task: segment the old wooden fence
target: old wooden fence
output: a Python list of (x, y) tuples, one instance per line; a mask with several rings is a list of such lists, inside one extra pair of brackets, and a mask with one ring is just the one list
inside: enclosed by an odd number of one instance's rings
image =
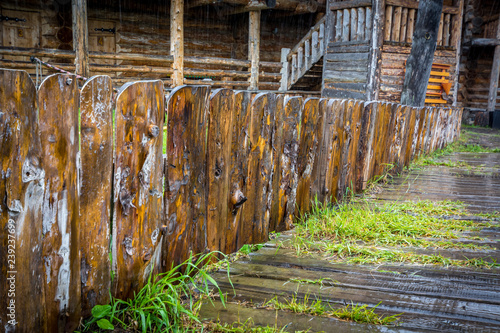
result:
[(161, 81), (144, 81), (125, 84), (114, 97), (110, 77), (94, 76), (80, 90), (74, 76), (57, 74), (46, 78), (38, 91), (25, 71), (0, 70), (0, 193), (1, 331), (10, 331), (14, 322), (18, 331), (43, 331), (74, 330), (82, 316), (87, 316), (94, 305), (108, 302), (109, 292), (116, 297), (127, 298), (140, 288), (151, 272), (160, 272), (186, 259), (190, 252), (199, 253), (215, 250), (230, 253), (246, 243), (266, 242), (270, 231), (291, 228), (293, 216), (308, 211), (314, 198), (322, 202), (341, 199), (348, 190), (361, 191), (374, 175), (380, 175), (389, 163), (400, 169), (416, 156), (444, 146), (458, 137), (462, 110), (446, 108), (415, 108), (390, 103), (312, 98), (222, 89), (212, 91), (208, 86), (181, 86), (167, 94)]

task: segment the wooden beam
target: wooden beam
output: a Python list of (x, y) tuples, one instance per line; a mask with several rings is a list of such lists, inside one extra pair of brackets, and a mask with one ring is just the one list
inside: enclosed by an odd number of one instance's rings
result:
[(454, 83), (453, 106), (457, 106), (458, 97), (459, 89), (459, 79), (461, 52), (461, 41), (463, 18), (464, 6), (464, 0), (458, 0), (459, 13), (453, 17), (451, 24), (450, 37), (450, 45), (455, 47), (456, 51), (456, 57), (455, 77), (453, 83)]
[(367, 7), (372, 6), (372, 1), (370, 0), (354, 0), (354, 1), (334, 2), (330, 3), (329, 10), (335, 11), (336, 10), (348, 9), (362, 7)]
[(474, 46), (495, 46), (500, 45), (500, 40), (495, 38), (476, 38), (471, 41), (471, 45)]
[[(488, 100), (488, 104), (487, 111), (494, 111), (496, 106), (497, 92), (498, 88), (498, 84), (500, 72), (500, 45), (496, 45), (495, 49), (492, 68), (491, 72), (490, 81)], [(497, 40), (500, 40), (500, 20), (499, 20), (497, 28), (496, 36)]]
[(172, 78), (172, 86), (174, 87), (182, 85), (184, 81), (184, 28), (183, 24), (184, 6), (184, 0), (171, 0), (170, 25), (171, 32), (170, 35), (171, 40), (170, 45), (171, 54), (173, 57), (173, 63), (172, 67), (173, 71)]
[[(380, 83), (381, 51), (384, 38), (384, 32), (385, 0), (373, 0), (371, 21), (366, 21), (367, 26), (372, 25), (371, 34), (369, 61), (369, 66), (366, 91), (368, 101), (377, 100), (378, 98)], [(367, 38), (370, 38), (368, 35)]]
[(259, 63), (260, 41), (260, 25), (261, 11), (250, 11), (249, 14), (249, 36), (248, 43), (249, 51), (248, 49), (249, 61), (251, 62), (250, 73), (251, 73), (249, 90), (257, 90), (259, 81)]
[(89, 77), (88, 52), (88, 35), (87, 12), (87, 4), (86, 0), (72, 0), (73, 33), (73, 48), (75, 52), (75, 62), (74, 60), (76, 74), (86, 77)]

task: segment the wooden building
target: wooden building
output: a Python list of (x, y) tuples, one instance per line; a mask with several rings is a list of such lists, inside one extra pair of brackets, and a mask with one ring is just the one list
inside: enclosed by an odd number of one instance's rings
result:
[[(173, 0), (121, 1), (101, 0), (5, 0), (1, 2), (0, 67), (26, 69), (34, 76), (51, 74), (54, 70), (30, 61), (34, 57), (62, 69), (88, 77), (98, 74), (110, 74), (116, 87), (128, 81), (144, 79), (162, 79), (167, 87), (189, 84), (207, 84), (217, 87), (258, 90), (305, 91), (326, 97), (350, 98), (399, 102), (405, 73), (405, 62), (410, 52), (418, 8), (418, 0)], [(495, 47), (499, 39), (499, 2), (494, 0), (444, 0), (443, 10), (426, 102), (430, 104), (461, 106), (482, 109), (488, 108), (487, 98), (496, 101), (498, 85), (498, 63), (493, 67)], [(488, 109), (496, 107), (493, 101)]]

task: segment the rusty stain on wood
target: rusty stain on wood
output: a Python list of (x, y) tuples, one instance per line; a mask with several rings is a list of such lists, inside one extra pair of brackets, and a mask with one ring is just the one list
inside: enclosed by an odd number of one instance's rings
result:
[(115, 275), (112, 286), (112, 293), (115, 298), (127, 299), (140, 289), (147, 280), (152, 267), (158, 268), (161, 243), (160, 229), (162, 222), (162, 174), (163, 170), (162, 145), (164, 114), (164, 96), (163, 83), (158, 80), (136, 82), (123, 86), (118, 94), (116, 104), (116, 140), (114, 183), (114, 208), (112, 242), (112, 264)]
[(169, 94), (167, 111), (168, 115), (167, 133), (167, 165), (165, 177), (165, 224), (167, 228), (167, 234), (164, 240), (163, 249), (162, 270), (168, 269), (181, 263), (187, 259), (190, 253), (197, 254), (207, 251), (206, 228), (207, 211), (206, 213), (206, 178), (207, 114), (209, 103), (210, 88), (206, 86), (183, 86), (175, 89)]
[[(37, 96), (35, 86), (27, 72), (1, 69), (0, 74), (0, 104), (2, 109), (0, 113), (0, 257), (1, 267), (0, 274), (2, 287), (0, 289), (0, 320), (4, 331), (32, 332), (44, 328), (46, 319), (43, 306), (45, 302), (44, 293), (45, 279), (32, 277), (45, 277), (42, 259), (42, 229), (39, 224), (42, 219), (42, 209), (45, 179), (41, 163), (42, 154), (37, 117)], [(12, 299), (15, 303), (16, 326), (8, 324), (13, 318), (7, 315), (12, 313), (8, 308)], [(15, 291), (15, 297), (11, 294)]]
[(82, 298), (82, 316), (87, 317), (96, 304), (109, 304), (110, 276), (109, 243), (110, 239), (110, 218), (113, 163), (113, 139), (112, 98), (113, 90), (110, 76), (95, 76), (86, 81), (82, 88), (80, 98), (81, 126), (81, 154), (80, 227), (80, 242)]
[(76, 77), (72, 75), (55, 74), (48, 77), (43, 81), (38, 93), (38, 99), (41, 142), (43, 149), (42, 166), (45, 172), (45, 192), (43, 202), (42, 230), (43, 234), (43, 258), (45, 270), (45, 303), (47, 326), (47, 331), (56, 331), (61, 330), (72, 331), (78, 326), (80, 318), (80, 248), (79, 242), (80, 232), (79, 205), (79, 184), (77, 172), (77, 164), (79, 143), (78, 122), (79, 94)]
[(225, 236), (233, 234), (227, 230), (232, 227), (228, 219), (228, 209), (230, 204), (229, 187), (229, 180), (231, 165), (231, 153), (234, 107), (234, 92), (229, 89), (218, 89), (213, 91), (210, 100), (210, 114), (208, 126), (207, 167), (207, 206), (207, 246), (210, 251), (220, 251), (226, 254), (226, 244), (232, 243), (235, 239), (229, 239)]

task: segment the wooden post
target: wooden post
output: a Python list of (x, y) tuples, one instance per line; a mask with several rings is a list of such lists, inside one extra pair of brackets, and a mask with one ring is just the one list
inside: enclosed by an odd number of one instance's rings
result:
[[(500, 45), (496, 45), (495, 49), (492, 68), (491, 72), (490, 81), (488, 100), (488, 106), (486, 110), (491, 111), (495, 110), (496, 104), (498, 85), (500, 70)], [(500, 39), (500, 18), (497, 28), (496, 39)]]
[(438, 33), (443, 5), (443, 0), (421, 0), (419, 4), (412, 48), (406, 64), (405, 78), (402, 91), (401, 104), (413, 106), (424, 106), (426, 92), (432, 66), (432, 63), (437, 44)]
[(90, 77), (88, 59), (88, 36), (87, 13), (87, 0), (72, 0), (73, 33), (73, 46), (75, 53), (75, 62), (74, 60), (76, 74), (89, 78)]
[(249, 34), (248, 45), (249, 49), (248, 53), (249, 59), (251, 63), (250, 73), (251, 73), (249, 90), (257, 90), (259, 81), (259, 62), (260, 40), (260, 25), (261, 11), (249, 11)]
[[(372, 26), (371, 33), (369, 67), (367, 82), (367, 100), (369, 101), (378, 99), (380, 82), (381, 49), (383, 45), (384, 31), (383, 33), (385, 8), (385, 0), (373, 0), (371, 20), (367, 19), (366, 24), (368, 26)], [(368, 35), (367, 38), (370, 38)]]
[(454, 83), (453, 106), (457, 106), (458, 95), (459, 87), (459, 77), (461, 53), (461, 40), (463, 19), (464, 5), (464, 0), (459, 0), (458, 3), (459, 9), (459, 13), (453, 17), (451, 30), (450, 33), (450, 45), (455, 46), (456, 50), (456, 62)]
[(290, 49), (288, 48), (282, 48), (281, 51), (281, 59), (282, 67), (281, 72), (280, 91), (285, 91), (288, 89), (289, 73), (289, 69), (288, 54), (290, 53)]
[(170, 46), (171, 54), (174, 58), (172, 67), (173, 71), (172, 78), (172, 86), (174, 87), (182, 85), (184, 80), (184, 29), (183, 25), (184, 5), (184, 0), (171, 0), (170, 25)]

